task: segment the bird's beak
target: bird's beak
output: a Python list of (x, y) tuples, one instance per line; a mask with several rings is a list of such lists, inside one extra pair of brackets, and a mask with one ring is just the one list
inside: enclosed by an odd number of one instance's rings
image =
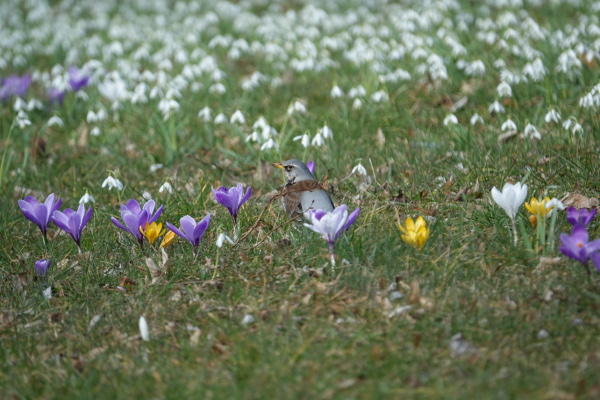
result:
[(284, 166), (280, 163), (273, 163), (272, 165), (277, 168), (284, 169)]

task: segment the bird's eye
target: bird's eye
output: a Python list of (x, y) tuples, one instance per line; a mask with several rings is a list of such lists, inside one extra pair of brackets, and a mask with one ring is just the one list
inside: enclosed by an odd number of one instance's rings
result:
[(286, 171), (290, 171), (292, 168), (292, 166), (288, 166), (290, 165), (284, 167)]

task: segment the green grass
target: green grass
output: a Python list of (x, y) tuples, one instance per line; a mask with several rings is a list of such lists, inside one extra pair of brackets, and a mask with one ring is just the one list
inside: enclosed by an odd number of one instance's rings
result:
[[(123, 101), (117, 118), (94, 84), (85, 89), (87, 101), (68, 92), (63, 105), (26, 112), (33, 125), (10, 128), (16, 115), (10, 101), (0, 107), (0, 173), (0, 398), (108, 398), (374, 399), (381, 398), (590, 399), (598, 397), (600, 278), (552, 247), (548, 256), (561, 258), (555, 263), (539, 267), (540, 255), (527, 249), (522, 238), (513, 246), (507, 214), (490, 199), (491, 187), (522, 181), (530, 187), (528, 197), (559, 197), (575, 192), (597, 199), (600, 122), (596, 110), (581, 109), (578, 102), (600, 79), (597, 59), (572, 77), (556, 71), (557, 58), (564, 50), (546, 40), (529, 39), (518, 9), (490, 7), (489, 19), (511, 10), (519, 22), (512, 27), (527, 45), (539, 50), (547, 71), (543, 80), (512, 84), (513, 98), (503, 100), (507, 113), (489, 116), (488, 107), (498, 97), (496, 89), (501, 80), (493, 62), (502, 58), (511, 71), (521, 72), (529, 60), (478, 41), (474, 21), (466, 33), (455, 29), (466, 11), (481, 21), (487, 17), (483, 6), (463, 0), (458, 9), (438, 10), (443, 20), (415, 28), (414, 36), (432, 39), (425, 47), (444, 58), (449, 80), (436, 81), (416, 71), (426, 59), (381, 60), (390, 71), (401, 68), (411, 73), (412, 80), (382, 83), (372, 68), (375, 61), (358, 66), (345, 59), (342, 50), (327, 50), (338, 66), (319, 71), (294, 71), (285, 61), (247, 52), (235, 61), (227, 56), (228, 48), (208, 48), (208, 41), (218, 34), (264, 43), (265, 38), (250, 20), (234, 29), (222, 9), (213, 8), (220, 19), (203, 29), (182, 23), (188, 15), (202, 19), (211, 8), (204, 3), (196, 13), (167, 2), (168, 13), (108, 3), (106, 12), (124, 26), (136, 15), (146, 17), (137, 32), (109, 38), (106, 31), (89, 24), (87, 35), (73, 38), (72, 46), (80, 51), (80, 66), (90, 59), (85, 39), (97, 35), (103, 43), (124, 42), (124, 55), (102, 61), (106, 71), (120, 70), (119, 58), (156, 74), (158, 66), (150, 59), (134, 62), (132, 54), (145, 42), (153, 55), (165, 47), (157, 33), (163, 30), (190, 55), (197, 47), (214, 56), (224, 76), (225, 95), (210, 94), (210, 72), (190, 80), (204, 84), (199, 92), (181, 89), (180, 110), (165, 122), (155, 98), (142, 105)], [(284, 177), (269, 164), (291, 158), (315, 161), (317, 177), (330, 176), (329, 189), (336, 204), (362, 208), (358, 221), (336, 242), (337, 269), (330, 271), (326, 242), (299, 223), (289, 223), (276, 201), (258, 218)], [(197, 219), (214, 214), (195, 260), (190, 245), (180, 239), (168, 249), (169, 263), (160, 281), (152, 285), (145, 257), (160, 261), (160, 252), (146, 243), (144, 249), (109, 221), (119, 215), (119, 205), (131, 198), (141, 201), (145, 191), (166, 208), (158, 222), (177, 224), (184, 214)], [(47, 247), (37, 227), (24, 218), (16, 202), (31, 191), (41, 201), (51, 192), (62, 198), (64, 207), (75, 208), (86, 190), (95, 197), (94, 215), (82, 234), (83, 255), (71, 239), (51, 224)], [(534, 6), (528, 2), (521, 8), (551, 35), (578, 24), (599, 24), (589, 4)], [(239, 182), (252, 186), (253, 195), (239, 213), (242, 235), (256, 223), (256, 228), (243, 241), (218, 249), (215, 243), (219, 233), (233, 234), (232, 217), (212, 198), (211, 187), (232, 186)], [(400, 16), (394, 7), (412, 7), (420, 16), (438, 8), (413, 2), (392, 7), (374, 2), (357, 14), (356, 26), (386, 26), (391, 34), (380, 41), (406, 44), (394, 21)], [(302, 27), (320, 27), (315, 43), (325, 36), (360, 37), (351, 27), (335, 28), (312, 18), (285, 27), (273, 41), (283, 47), (290, 42), (289, 58), (301, 50)], [(51, 70), (55, 63), (66, 66), (66, 48), (47, 53), (34, 45), (23, 66), (11, 62), (19, 47), (7, 54), (0, 75)], [(395, 216), (401, 218), (425, 216), (432, 234), (420, 252), (402, 241)], [(260, 145), (245, 140), (261, 115), (278, 131), (279, 150), (259, 151)], [(520, 134), (529, 121), (542, 133), (539, 142), (518, 136), (499, 144), (500, 126), (508, 117), (517, 123)], [(284, 2), (279, 10), (257, 2), (246, 7), (258, 18), (311, 10), (302, 2)], [(248, 120), (242, 125), (204, 123), (196, 114), (205, 106), (228, 117), (239, 108)], [(67, 12), (61, 2), (49, 2), (56, 15), (85, 24), (98, 14), (85, 3)], [(308, 131), (312, 137), (325, 122), (335, 134), (324, 146), (305, 149), (293, 138)], [(347, 92), (360, 84), (368, 90), (361, 109), (353, 109), (353, 98), (332, 99), (329, 94), (334, 83)], [(584, 131), (574, 135), (560, 125), (543, 122), (550, 106), (560, 111), (563, 121), (573, 116)], [(255, 71), (283, 80), (279, 87), (262, 82), (254, 91), (242, 91), (239, 83)], [(471, 78), (456, 66), (458, 59), (484, 61), (486, 74)], [(466, 48), (467, 54), (456, 56), (436, 32), (443, 27)], [(7, 30), (29, 32), (35, 25), (18, 12)], [(442, 125), (452, 106), (466, 95), (469, 102), (455, 113), (460, 125)], [(122, 192), (100, 188), (110, 172), (126, 185)], [(47, 278), (36, 277), (34, 261), (48, 258), (53, 263)], [(322, 6), (332, 15), (353, 12), (352, 2)], [(137, 322), (143, 314), (150, 325), (150, 342), (141, 341)], [(351, 171), (361, 161), (372, 180), (365, 186)], [(103, 107), (107, 112), (107, 120), (88, 124), (86, 114)], [(307, 114), (287, 115), (288, 106), (298, 99), (307, 105)], [(570, 230), (564, 212), (559, 212), (553, 237)], [(44, 85), (36, 80), (26, 97), (44, 99)], [(379, 89), (389, 93), (390, 102), (374, 103), (369, 96)], [(32, 151), (33, 138), (43, 138), (47, 149), (43, 156)], [(451, 338), (460, 333), (467, 352), (453, 351)], [(170, 80), (184, 69), (172, 54)], [(45, 125), (52, 114), (64, 120), (64, 127)], [(590, 33), (578, 39), (590, 48), (598, 38)], [(174, 194), (157, 192), (165, 180), (173, 184)], [(590, 239), (600, 238), (600, 224), (589, 225)], [(485, 125), (468, 124), (475, 111), (485, 119)], [(46, 300), (41, 291), (51, 285), (54, 298)], [(26, 1), (4, 6), (27, 11)], [(161, 26), (151, 24), (159, 14), (167, 21)], [(245, 326), (241, 321), (249, 313), (256, 321)], [(190, 31), (199, 40), (195, 45), (185, 39)], [(526, 224), (527, 235), (535, 241), (535, 230)], [(102, 130), (98, 137), (88, 134), (95, 125)], [(152, 174), (149, 166), (160, 163), (165, 166)], [(401, 292), (401, 299), (389, 300), (391, 291)], [(135, 283), (119, 289), (125, 276)], [(284, 37), (295, 30), (297, 41)], [(169, 147), (175, 132), (177, 147)], [(524, 206), (518, 214), (526, 220)]]

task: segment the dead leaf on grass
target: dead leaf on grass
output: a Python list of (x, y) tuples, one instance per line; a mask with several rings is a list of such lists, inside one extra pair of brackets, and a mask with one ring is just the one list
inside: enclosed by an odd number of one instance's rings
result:
[(588, 209), (594, 208), (598, 208), (599, 202), (597, 198), (591, 198), (575, 192), (568, 193), (560, 200), (566, 207), (573, 207), (577, 209), (587, 208)]
[(538, 264), (534, 270), (533, 273), (537, 275), (541, 274), (547, 271), (551, 266), (559, 264), (562, 260), (560, 257), (540, 257), (539, 263)]

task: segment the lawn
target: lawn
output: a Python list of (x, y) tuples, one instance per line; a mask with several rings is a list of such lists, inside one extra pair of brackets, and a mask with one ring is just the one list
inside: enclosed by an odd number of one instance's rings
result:
[[(459, 399), (594, 399), (600, 397), (600, 251), (600, 217), (593, 218), (600, 192), (600, 2), (576, 0), (398, 1), (128, 1), (9, 0), (0, 4), (0, 398), (13, 399), (184, 399), (374, 399), (378, 398)], [(279, 203), (285, 175), (271, 164), (290, 159), (314, 162), (314, 174), (336, 204), (359, 216), (334, 242), (334, 267), (327, 240), (309, 228), (311, 213), (290, 219)], [(44, 202), (53, 193), (57, 210), (93, 211), (76, 241), (56, 223), (23, 214), (25, 203)], [(213, 191), (238, 185), (252, 193), (233, 219)], [(163, 242), (167, 223), (179, 229), (188, 220), (209, 222), (198, 243), (179, 237)], [(131, 218), (123, 208), (136, 203), (149, 211), (128, 229)], [(507, 189), (521, 187), (521, 199), (508, 198)], [(413, 220), (422, 229), (403, 234)]]

